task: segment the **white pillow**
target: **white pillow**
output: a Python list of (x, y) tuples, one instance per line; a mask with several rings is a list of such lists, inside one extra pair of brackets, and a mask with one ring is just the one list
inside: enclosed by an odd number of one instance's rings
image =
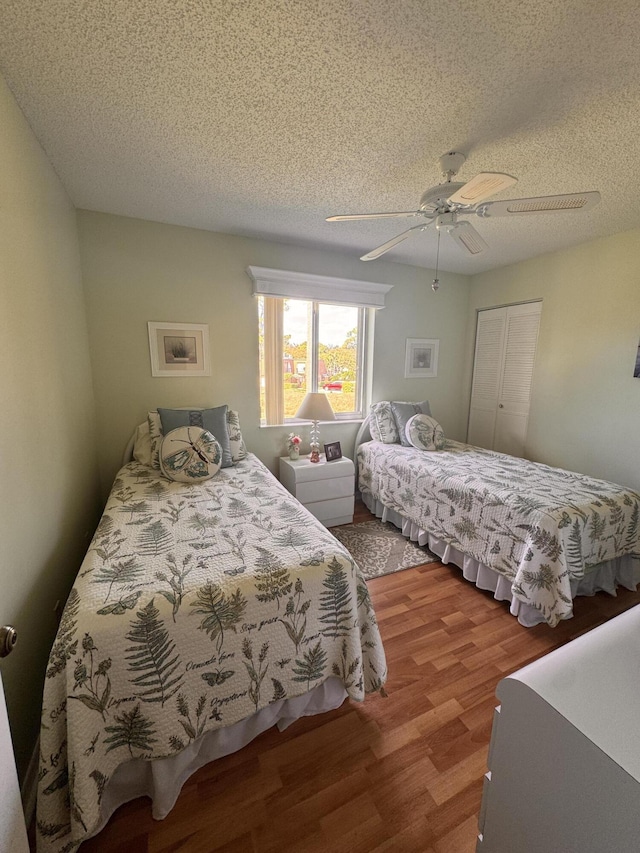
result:
[(424, 414), (417, 414), (408, 419), (405, 429), (405, 436), (410, 445), (418, 449), (429, 451), (441, 450), (445, 444), (445, 438), (442, 426), (433, 418)]
[(140, 464), (152, 467), (152, 456), (148, 420), (136, 427), (132, 456), (133, 459)]
[(228, 409), (226, 416), (228, 434), (233, 465), (247, 457), (247, 450), (241, 432), (238, 412)]
[(151, 467), (160, 469), (159, 453), (163, 437), (160, 415), (157, 411), (148, 412), (147, 421), (149, 430), (149, 434), (151, 453)]
[(222, 459), (222, 447), (210, 432), (200, 427), (182, 426), (170, 431), (162, 440), (159, 457), (160, 464), (163, 475), (174, 482), (195, 483), (211, 479), (220, 470)]
[(373, 440), (381, 441), (386, 444), (393, 444), (399, 442), (399, 436), (389, 401), (381, 401), (371, 405), (370, 409), (369, 428)]

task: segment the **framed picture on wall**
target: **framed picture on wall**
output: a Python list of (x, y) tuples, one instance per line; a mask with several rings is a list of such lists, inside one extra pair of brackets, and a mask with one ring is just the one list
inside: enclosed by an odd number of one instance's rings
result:
[(209, 328), (207, 324), (188, 324), (148, 322), (148, 328), (152, 377), (181, 377), (210, 376), (209, 349)]
[(406, 340), (405, 369), (404, 378), (418, 378), (433, 377), (437, 376), (439, 340), (435, 339), (420, 339), (410, 338)]

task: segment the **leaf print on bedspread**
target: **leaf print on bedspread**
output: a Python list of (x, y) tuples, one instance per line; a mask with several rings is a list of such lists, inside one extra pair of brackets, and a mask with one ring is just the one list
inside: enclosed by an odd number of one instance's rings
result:
[(478, 532), (475, 524), (470, 518), (466, 517), (452, 524), (454, 528), (461, 538), (465, 538), (472, 540), (478, 536)]
[(181, 685), (183, 673), (178, 671), (181, 667), (181, 661), (175, 645), (159, 616), (159, 612), (152, 600), (136, 614), (136, 621), (131, 623), (131, 630), (125, 637), (135, 645), (126, 648), (125, 660), (129, 661), (128, 671), (141, 673), (130, 681), (138, 688), (146, 688), (134, 695), (144, 702), (160, 702), (163, 706), (165, 701), (177, 692)]
[(640, 505), (636, 502), (633, 509), (627, 530), (627, 534), (625, 542), (625, 546), (630, 553), (637, 552), (638, 531), (640, 516)]
[(563, 550), (561, 544), (555, 535), (535, 525), (523, 525), (521, 524), (516, 527), (522, 529), (528, 532), (530, 540), (539, 551), (553, 561), (557, 561)]
[(289, 599), (286, 606), (284, 617), (280, 619), (286, 630), (289, 637), (294, 644), (298, 654), (300, 644), (305, 634), (307, 623), (306, 615), (311, 603), (310, 598), (302, 602), (302, 597), (304, 593), (302, 582), (298, 577), (295, 582), (294, 593)]
[(268, 669), (269, 665), (265, 663), (269, 648), (269, 642), (265, 642), (262, 646), (256, 662), (254, 662), (252, 642), (246, 637), (242, 644), (242, 652), (245, 659), (243, 662), (246, 668), (250, 679), (249, 696), (253, 702), (257, 711), (260, 703), (260, 694), (261, 686)]
[(101, 803), (104, 790), (109, 780), (107, 776), (97, 769), (95, 769), (89, 773), (89, 777), (93, 779), (97, 788), (97, 797), (98, 803)]
[(141, 555), (148, 556), (156, 556), (169, 550), (173, 540), (171, 535), (161, 520), (157, 520), (144, 528), (139, 536), (136, 549)]
[(158, 741), (154, 736), (155, 730), (150, 720), (143, 715), (138, 704), (129, 712), (125, 711), (120, 715), (114, 715), (115, 725), (105, 726), (105, 731), (111, 735), (102, 742), (108, 744), (106, 752), (125, 746), (128, 748), (130, 754), (134, 758), (134, 748), (144, 753), (152, 749), (152, 744)]
[(50, 840), (57, 840), (68, 834), (70, 830), (70, 823), (54, 823), (38, 820), (36, 825), (39, 833), (43, 838)]
[(122, 545), (127, 540), (119, 528), (114, 528), (114, 523), (112, 518), (108, 514), (104, 514), (101, 519), (96, 530), (89, 551), (93, 550), (104, 562), (117, 556)]
[(304, 653), (302, 660), (296, 659), (297, 667), (293, 667), (294, 676), (293, 681), (307, 683), (307, 689), (311, 690), (311, 682), (322, 678), (327, 664), (327, 654), (321, 646), (320, 640), (316, 645)]
[[(95, 665), (94, 654), (98, 650), (90, 634), (85, 632), (82, 642), (83, 656), (77, 659), (74, 670), (74, 679), (73, 694), (69, 697), (79, 701), (91, 710), (99, 712), (104, 720), (111, 693), (111, 685), (108, 673), (112, 663), (111, 658), (106, 658)], [(86, 692), (75, 695), (76, 689), (82, 689)]]
[(534, 589), (545, 589), (549, 591), (555, 590), (556, 582), (556, 577), (550, 565), (546, 564), (541, 564), (536, 571), (531, 571), (527, 570), (522, 572), (521, 578), (526, 584)]
[(192, 718), (187, 698), (180, 692), (177, 697), (177, 708), (179, 716), (178, 721), (182, 727), (188, 739), (186, 743), (176, 735), (171, 735), (169, 739), (170, 743), (171, 749), (177, 752), (185, 748), (186, 745), (199, 737), (203, 732), (207, 720), (206, 709), (207, 700), (206, 693), (200, 696), (196, 706), (194, 719)]
[(347, 689), (352, 686), (355, 682), (353, 675), (360, 667), (360, 657), (355, 657), (348, 665), (347, 661), (348, 655), (347, 642), (345, 638), (342, 643), (342, 655), (341, 666), (334, 662), (332, 669), (333, 673), (336, 677), (340, 678), (343, 684)]
[(220, 524), (219, 518), (215, 516), (205, 514), (200, 512), (196, 512), (188, 518), (188, 526), (199, 534), (203, 539)]
[(593, 511), (589, 523), (589, 537), (592, 542), (601, 540), (606, 528), (606, 517), (600, 515), (597, 511)]
[(176, 621), (176, 617), (183, 599), (185, 588), (185, 579), (193, 567), (189, 565), (193, 557), (193, 554), (188, 554), (183, 558), (181, 570), (178, 566), (176, 558), (173, 554), (169, 554), (166, 558), (169, 573), (158, 571), (155, 575), (156, 579), (166, 583), (170, 586), (170, 591), (164, 590), (157, 591), (172, 605), (172, 613), (174, 624)]
[(101, 584), (108, 584), (108, 589), (104, 601), (106, 602), (109, 598), (114, 584), (121, 586), (127, 585), (130, 589), (136, 581), (139, 580), (143, 570), (141, 566), (133, 556), (126, 560), (122, 560), (114, 565), (106, 565), (102, 566), (97, 570), (92, 578), (92, 583)]
[(582, 528), (579, 519), (576, 518), (572, 525), (571, 530), (569, 534), (566, 551), (568, 565), (578, 572), (584, 570), (584, 560), (582, 544)]
[(242, 594), (239, 588), (228, 597), (225, 593), (223, 588), (214, 582), (209, 581), (203, 586), (197, 589), (197, 600), (190, 604), (194, 609), (193, 614), (201, 614), (205, 616), (199, 627), (207, 633), (216, 643), (217, 653), (221, 650), (224, 639), (224, 630), (231, 630), (236, 631), (236, 625), (241, 620), (247, 605), (247, 601)]
[(469, 490), (454, 488), (444, 488), (438, 491), (439, 493), (445, 495), (456, 507), (462, 511), (469, 512), (473, 509), (474, 501), (474, 496)]
[(348, 579), (344, 568), (334, 555), (329, 565), (323, 583), (324, 590), (320, 596), (320, 605), (319, 609), (322, 613), (318, 620), (326, 626), (321, 633), (329, 637), (339, 637), (349, 632), (351, 623), (353, 619), (353, 612), (351, 606), (351, 597)]
[(261, 593), (256, 595), (257, 600), (263, 603), (275, 601), (279, 610), (280, 604), (280, 599), (290, 594), (293, 585), (291, 581), (289, 572), (285, 565), (275, 554), (260, 546), (255, 546), (260, 555), (256, 558), (255, 586)]
[(124, 503), (120, 509), (120, 513), (129, 513), (129, 518), (128, 525), (140, 525), (148, 522), (151, 518), (150, 511), (150, 504), (145, 500), (139, 500)]
[(75, 637), (80, 598), (75, 586), (70, 593), (62, 615), (58, 632), (50, 656), (46, 677), (50, 678), (64, 670), (66, 664), (76, 653), (78, 641)]

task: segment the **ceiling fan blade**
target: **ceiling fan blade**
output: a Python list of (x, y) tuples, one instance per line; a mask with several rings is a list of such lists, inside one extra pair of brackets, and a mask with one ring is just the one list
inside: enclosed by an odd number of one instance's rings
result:
[(515, 199), (492, 202), (480, 205), (474, 212), (480, 216), (485, 217), (546, 213), (585, 210), (600, 202), (600, 194), (596, 191), (589, 192)]
[(419, 230), (424, 230), (429, 224), (420, 224), (405, 231), (368, 253), (362, 256), (359, 260), (366, 261), (373, 260), (379, 257), (410, 236), (412, 232)]
[(449, 201), (454, 203), (468, 205), (474, 205), (517, 183), (517, 178), (504, 173), (481, 172), (466, 183), (451, 196), (449, 197)]
[(468, 221), (458, 221), (457, 225), (453, 228), (449, 230), (449, 233), (456, 243), (470, 254), (475, 255), (479, 254), (489, 248), (487, 244), (475, 228)]
[(409, 217), (422, 216), (421, 211), (413, 211), (411, 212), (397, 212), (379, 213), (363, 214), (341, 215), (330, 216), (326, 218), (326, 222), (344, 221), (361, 220), (387, 218), (404, 218)]

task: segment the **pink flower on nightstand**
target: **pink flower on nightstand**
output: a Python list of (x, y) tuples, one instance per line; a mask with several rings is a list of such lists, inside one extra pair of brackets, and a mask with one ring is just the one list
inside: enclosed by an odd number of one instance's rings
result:
[(301, 444), (301, 438), (297, 435), (291, 432), (288, 436), (288, 449), (290, 450), (295, 449), (299, 449), (299, 445)]

